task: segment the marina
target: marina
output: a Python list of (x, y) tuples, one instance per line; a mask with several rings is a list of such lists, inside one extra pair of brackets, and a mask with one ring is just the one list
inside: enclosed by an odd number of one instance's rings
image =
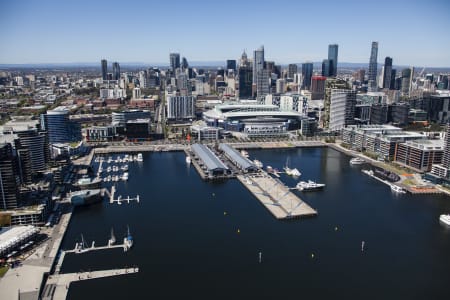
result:
[[(130, 181), (116, 184), (114, 200), (120, 195), (138, 195), (150, 201), (140, 201), (139, 209), (107, 205), (109, 201), (89, 209), (81, 208), (73, 223), (66, 239), (65, 249), (73, 249), (74, 239), (79, 241), (80, 233), (89, 233), (89, 240), (104, 240), (114, 222), (129, 224), (139, 238), (139, 246), (127, 255), (120, 255), (118, 251), (89, 251), (85, 254), (71, 255), (64, 261), (63, 273), (72, 273), (90, 268), (107, 269), (128, 265), (139, 265), (140, 274), (131, 280), (107, 279), (98, 283), (99, 291), (93, 291), (93, 285), (84, 283), (71, 286), (68, 299), (97, 296), (112, 299), (124, 299), (145, 294), (155, 299), (162, 295), (173, 299), (195, 294), (199, 299), (233, 297), (236, 293), (276, 299), (282, 287), (288, 295), (295, 295), (298, 290), (273, 281), (271, 274), (279, 273), (284, 283), (293, 277), (304, 282), (303, 294), (308, 297), (332, 297), (331, 293), (316, 288), (324, 284), (338, 284), (344, 287), (346, 281), (326, 273), (332, 263), (339, 270), (345, 270), (347, 278), (365, 290), (373, 289), (375, 297), (383, 296), (372, 280), (362, 279), (362, 274), (390, 271), (382, 280), (382, 284), (389, 286), (393, 296), (413, 296), (408, 285), (389, 285), (401, 273), (404, 279), (426, 289), (431, 282), (421, 276), (420, 282), (415, 282), (417, 271), (405, 273), (400, 271), (410, 262), (399, 256), (399, 271), (386, 262), (392, 253), (383, 241), (387, 238), (393, 243), (389, 247), (415, 255), (419, 252), (404, 245), (410, 242), (407, 232), (417, 232), (413, 239), (424, 238), (424, 233), (445, 228), (437, 221), (443, 210), (443, 202), (438, 206), (406, 194), (395, 201), (390, 190), (361, 176), (359, 171), (348, 164), (348, 157), (332, 150), (322, 149), (287, 149), (276, 153), (259, 150), (248, 150), (250, 156), (275, 169), (285, 165), (286, 157), (291, 157), (291, 168), (301, 166), (302, 178), (310, 178), (326, 184), (326, 188), (317, 193), (302, 193), (290, 190), (299, 200), (283, 196), (288, 187), (295, 186), (299, 180), (284, 173), (279, 173), (281, 185), (276, 186), (277, 177), (265, 182), (257, 176), (275, 176), (267, 173), (256, 172), (237, 174), (242, 180), (203, 181), (195, 168), (188, 167), (185, 153), (143, 153), (144, 167), (130, 163)], [(268, 207), (281, 209), (280, 215), (285, 215), (301, 201), (321, 213), (319, 217), (290, 222), (278, 222)], [(409, 207), (408, 215), (375, 215), (363, 221), (355, 216), (361, 211), (392, 210), (394, 206)], [(436, 241), (428, 237), (426, 246), (417, 257), (420, 264), (438, 266), (426, 256)], [(254, 194), (245, 191), (258, 184), (264, 187)], [(263, 204), (276, 203), (269, 197), (281, 199), (284, 212), (279, 206)], [(424, 214), (424, 209), (437, 216), (431, 219)], [(444, 290), (439, 284), (433, 295), (437, 295)], [(444, 232), (435, 232), (441, 244)], [(366, 190), (364, 199), (355, 197)], [(406, 238), (397, 243), (399, 233)], [(266, 198), (255, 201), (258, 193)], [(388, 228), (379, 225), (389, 220)], [(265, 253), (260, 264), (259, 253)], [(175, 284), (179, 287), (176, 291), (170, 288)], [(223, 270), (224, 274), (213, 272), (213, 270)], [(362, 257), (362, 239), (365, 243)], [(377, 233), (371, 230), (376, 225)], [(286, 259), (294, 263), (285, 264)], [(234, 287), (230, 290), (231, 281)]]

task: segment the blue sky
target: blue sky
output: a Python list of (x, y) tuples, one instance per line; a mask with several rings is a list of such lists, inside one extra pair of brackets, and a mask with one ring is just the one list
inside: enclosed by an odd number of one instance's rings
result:
[(0, 63), (49, 63), (96, 62), (103, 58), (113, 61), (126, 62), (169, 63), (169, 52), (179, 52), (190, 61), (220, 61), (239, 58), (244, 48), (250, 58), (253, 50), (264, 44), (266, 60), (273, 60), (280, 63), (319, 61), (327, 57), (327, 45), (333, 43), (339, 44), (339, 62), (369, 62), (371, 41), (379, 41), (378, 61), (383, 63), (385, 55), (393, 57), (394, 65), (437, 66), (450, 67), (450, 16), (450, 1), (444, 0), (415, 1), (377, 0), (368, 1), (338, 0), (293, 0), (225, 1), (205, 0), (114, 1), (0, 0)]

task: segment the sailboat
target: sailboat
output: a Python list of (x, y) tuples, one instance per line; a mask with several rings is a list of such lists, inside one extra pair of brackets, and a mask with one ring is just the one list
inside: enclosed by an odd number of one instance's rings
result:
[(301, 176), (301, 174), (297, 168), (295, 168), (291, 169), (289, 166), (289, 156), (286, 161), (286, 166), (283, 168), (287, 175), (291, 176), (295, 176), (297, 177)]
[(113, 228), (111, 228), (111, 236), (109, 240), (108, 241), (108, 246), (111, 246), (115, 244), (116, 240), (115, 236), (114, 235)]
[(133, 238), (130, 233), (129, 227), (127, 224), (127, 235), (128, 236), (124, 237), (124, 251), (126, 251), (130, 249), (133, 245)]
[(77, 245), (77, 249), (76, 253), (83, 253), (89, 251), (89, 248), (88, 248), (84, 239), (84, 237), (82, 233), (81, 235), (81, 239), (82, 239), (81, 243), (78, 243)]

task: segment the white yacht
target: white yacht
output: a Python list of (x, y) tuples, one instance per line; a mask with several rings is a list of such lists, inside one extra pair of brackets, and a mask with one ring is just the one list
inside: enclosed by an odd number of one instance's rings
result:
[(260, 161), (256, 159), (252, 162), (259, 168), (263, 168), (263, 163)]
[(129, 167), (128, 164), (123, 165), (121, 168), (123, 171), (128, 171)]
[(402, 188), (399, 186), (394, 184), (390, 184), (390, 187), (393, 192), (400, 193), (406, 193), (406, 191)]
[(364, 161), (363, 159), (358, 157), (355, 157), (351, 159), (350, 162), (351, 165), (360, 165), (364, 163), (365, 163), (365, 159)]
[(110, 166), (108, 166), (107, 169), (108, 174), (110, 171), (111, 173), (111, 169), (112, 170)]
[(301, 176), (301, 175), (300, 171), (296, 168), (291, 169), (289, 166), (289, 156), (286, 161), (286, 166), (284, 167), (283, 168), (285, 172), (288, 176), (293, 176), (297, 177)]
[(129, 176), (128, 172), (125, 172), (121, 177), (121, 178), (123, 181), (127, 181), (129, 177)]
[(306, 181), (300, 181), (296, 186), (297, 189), (301, 191), (310, 191), (322, 189), (325, 187), (325, 184), (321, 183), (317, 183), (311, 180)]
[(450, 214), (443, 214), (441, 215), (440, 216), (440, 221), (445, 224), (449, 226), (450, 226)]
[(143, 160), (143, 158), (142, 153), (138, 153), (137, 157), (137, 161), (140, 162), (144, 161)]
[(190, 156), (186, 156), (186, 162), (187, 164), (191, 164), (191, 157)]

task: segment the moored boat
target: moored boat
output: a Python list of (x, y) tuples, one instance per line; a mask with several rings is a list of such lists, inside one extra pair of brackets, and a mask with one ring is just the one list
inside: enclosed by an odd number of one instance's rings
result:
[(350, 162), (351, 165), (360, 165), (366, 162), (365, 161), (365, 160), (359, 157), (355, 157), (351, 159)]
[(445, 224), (449, 226), (450, 226), (450, 214), (443, 214), (441, 215), (440, 216), (440, 221)]
[(296, 186), (297, 189), (301, 191), (310, 191), (323, 189), (325, 186), (325, 184), (321, 183), (317, 183), (311, 180), (306, 181), (300, 181)]

